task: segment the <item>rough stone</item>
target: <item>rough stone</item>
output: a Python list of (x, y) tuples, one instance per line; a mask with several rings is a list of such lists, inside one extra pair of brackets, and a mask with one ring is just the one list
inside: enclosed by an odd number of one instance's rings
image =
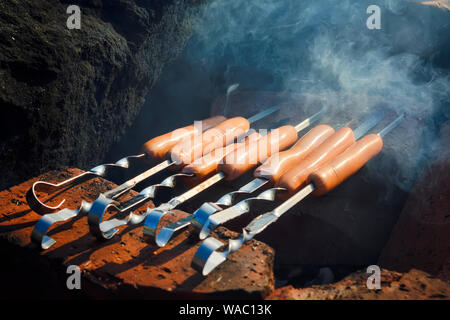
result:
[(297, 289), (291, 286), (276, 289), (272, 294), (267, 297), (268, 300), (417, 300), (421, 299), (450, 300), (450, 285), (421, 271), (413, 269), (404, 274), (384, 269), (381, 269), (381, 289), (372, 290), (367, 288), (366, 283), (369, 275), (364, 272), (353, 273), (339, 282), (333, 284), (317, 286), (313, 286), (309, 288)]
[[(149, 90), (155, 83), (164, 67), (182, 50), (203, 7), (204, 0), (153, 1), (129, 0), (68, 1), (64, 0), (25, 0), (21, 1), (1, 1), (0, 6), (0, 87), (0, 167), (6, 168), (0, 180), (0, 189), (11, 186), (40, 173), (63, 166), (91, 167), (102, 161), (113, 142), (117, 141), (135, 119)], [(81, 8), (81, 30), (69, 30), (66, 26), (67, 15), (66, 10), (70, 4), (78, 4)]]
[[(2, 271), (10, 275), (2, 281), (2, 295), (10, 297), (32, 297), (37, 294), (43, 297), (70, 297), (72, 293), (65, 286), (67, 278), (66, 269), (68, 265), (78, 265), (82, 271), (82, 289), (79, 295), (97, 298), (115, 297), (126, 298), (262, 298), (271, 292), (274, 286), (273, 271), (273, 250), (265, 244), (253, 241), (231, 256), (229, 261), (223, 264), (207, 277), (202, 276), (190, 267), (191, 260), (200, 243), (189, 230), (177, 235), (165, 248), (159, 248), (146, 242), (142, 236), (142, 226), (124, 227), (115, 238), (108, 241), (97, 241), (89, 232), (86, 216), (53, 227), (49, 234), (58, 242), (46, 251), (39, 250), (35, 244), (30, 243), (30, 235), (35, 223), (40, 217), (37, 213), (30, 211), (24, 196), (32, 183), (38, 179), (57, 182), (81, 172), (78, 168), (58, 172), (52, 171), (4, 191), (0, 192), (0, 236), (2, 260)], [(64, 195), (67, 208), (76, 208), (82, 199), (92, 201), (100, 191), (114, 187), (111, 182), (96, 178), (72, 188), (48, 202), (56, 205)], [(220, 227), (214, 237), (237, 236), (232, 232)], [(176, 211), (174, 216), (166, 216), (169, 221), (185, 216), (186, 212)], [(137, 194), (133, 191), (125, 199)], [(138, 212), (142, 213), (146, 207), (142, 207)]]

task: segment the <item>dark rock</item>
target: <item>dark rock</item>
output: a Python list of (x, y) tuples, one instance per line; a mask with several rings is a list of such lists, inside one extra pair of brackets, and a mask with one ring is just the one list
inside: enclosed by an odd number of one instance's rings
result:
[[(0, 86), (0, 166), (5, 169), (0, 180), (0, 190), (27, 177), (63, 165), (73, 165), (86, 168), (99, 164), (104, 158), (112, 143), (116, 141), (133, 122), (145, 100), (146, 95), (160, 75), (163, 68), (182, 50), (203, 7), (203, 0), (152, 1), (132, 0), (65, 1), (47, 0), (2, 1), (0, 5)], [(80, 4), (82, 13), (80, 30), (69, 30), (66, 26), (66, 9), (71, 4)]]
[(424, 171), (413, 190), (385, 247), (379, 259), (379, 264), (386, 268), (403, 272), (413, 268), (420, 269), (450, 282), (449, 264), (450, 260), (450, 152), (449, 144), (450, 138), (450, 122), (442, 127), (441, 138), (435, 147), (435, 160)]

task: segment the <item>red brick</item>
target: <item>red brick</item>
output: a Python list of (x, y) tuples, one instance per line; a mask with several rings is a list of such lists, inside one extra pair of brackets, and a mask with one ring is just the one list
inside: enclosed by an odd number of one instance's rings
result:
[[(231, 256), (229, 261), (223, 264), (207, 277), (203, 277), (191, 268), (190, 263), (199, 243), (195, 238), (189, 237), (190, 229), (180, 234), (163, 249), (149, 244), (142, 238), (142, 227), (127, 227), (109, 241), (97, 241), (89, 232), (86, 216), (56, 227), (49, 233), (58, 242), (47, 251), (42, 251), (30, 242), (30, 234), (35, 223), (41, 216), (30, 210), (26, 202), (25, 195), (32, 183), (39, 178), (35, 178), (0, 193), (0, 205), (2, 214), (0, 218), (0, 241), (8, 251), (2, 258), (3, 262), (21, 259), (18, 264), (38, 271), (33, 279), (40, 278), (48, 286), (49, 296), (53, 295), (67, 294), (64, 290), (66, 278), (66, 266), (73, 264), (80, 266), (83, 273), (82, 291), (85, 295), (97, 298), (101, 297), (172, 298), (203, 298), (207, 297), (236, 298), (261, 298), (273, 290), (273, 250), (265, 244), (253, 241)], [(116, 185), (101, 178), (96, 178), (68, 190), (64, 195), (67, 207), (75, 208), (80, 204), (80, 199), (93, 200), (100, 191)], [(47, 181), (60, 181), (81, 171), (77, 169), (68, 169), (62, 172), (50, 172), (38, 177)], [(21, 274), (16, 269), (9, 277), (13, 286), (20, 283)], [(176, 210), (176, 215), (167, 219), (174, 220), (187, 214)], [(220, 227), (217, 234), (237, 235)], [(28, 288), (20, 288), (16, 291), (26, 294)], [(51, 201), (55, 204), (61, 200), (61, 195)], [(3, 291), (2, 295), (8, 296), (7, 292)]]
[(340, 281), (336, 283), (328, 285), (319, 285), (308, 288), (300, 289), (296, 289), (291, 286), (284, 287), (276, 290), (266, 298), (269, 300), (406, 300), (429, 299), (450, 299), (450, 285), (440, 280), (435, 278), (424, 272), (414, 269), (404, 274), (383, 269), (381, 271), (381, 289), (377, 290), (368, 289), (366, 283), (369, 275), (363, 271), (352, 274)]

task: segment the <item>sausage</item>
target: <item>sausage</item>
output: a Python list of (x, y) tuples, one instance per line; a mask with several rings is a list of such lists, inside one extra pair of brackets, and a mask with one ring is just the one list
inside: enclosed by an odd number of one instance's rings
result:
[(203, 157), (195, 160), (192, 164), (185, 166), (182, 171), (184, 173), (190, 173), (195, 175), (189, 178), (183, 179), (186, 184), (190, 186), (195, 185), (199, 183), (209, 177), (218, 172), (218, 168), (219, 164), (226, 155), (234, 151), (243, 145), (251, 143), (261, 138), (260, 134), (256, 132), (251, 134), (242, 142), (230, 144), (224, 147), (218, 148), (212, 151)]
[(283, 174), (299, 161), (303, 159), (318, 146), (335, 132), (333, 128), (327, 125), (318, 125), (312, 129), (296, 142), (289, 150), (283, 151), (277, 154), (273, 155), (254, 171), (254, 176), (269, 179), (275, 184)]
[(226, 117), (222, 116), (215, 116), (202, 120), (202, 132), (203, 132), (214, 127), (218, 125), (226, 120)]
[(326, 193), (333, 189), (345, 180), (362, 168), (365, 164), (367, 162), (381, 151), (383, 147), (383, 139), (377, 134), (369, 134), (360, 139), (341, 154), (331, 161), (313, 172), (309, 178), (309, 182), (313, 183), (315, 188), (313, 194), (318, 196)]
[(236, 117), (227, 120), (208, 130), (199, 135), (194, 135), (192, 138), (186, 139), (172, 148), (170, 152), (171, 159), (178, 165), (186, 165), (192, 163), (194, 160), (199, 158), (217, 148), (225, 146), (236, 139), (238, 137), (244, 134), (249, 130), (250, 124), (248, 120), (242, 117)]
[(311, 153), (281, 176), (276, 186), (287, 189), (288, 192), (284, 194), (280, 194), (282, 198), (287, 197), (291, 195), (301, 188), (306, 185), (309, 175), (317, 169), (343, 152), (355, 141), (352, 129), (346, 127), (337, 131), (311, 152)]
[(256, 141), (240, 147), (226, 156), (223, 160), (223, 163), (219, 164), (218, 169), (226, 174), (226, 180), (234, 180), (261, 162), (265, 160), (273, 154), (290, 146), (297, 140), (297, 130), (292, 126), (283, 126), (270, 132), (270, 133)]
[[(194, 125), (190, 125), (182, 128), (177, 129), (173, 131), (154, 138), (146, 142), (141, 148), (142, 152), (146, 154), (149, 158), (154, 159), (162, 160), (167, 153), (177, 144), (183, 140), (188, 138), (192, 138), (196, 134), (200, 134), (200, 132), (197, 132), (198, 128)], [(222, 116), (216, 116), (203, 120), (202, 119), (201, 127), (203, 131), (211, 128), (217, 125), (225, 120), (226, 118)]]

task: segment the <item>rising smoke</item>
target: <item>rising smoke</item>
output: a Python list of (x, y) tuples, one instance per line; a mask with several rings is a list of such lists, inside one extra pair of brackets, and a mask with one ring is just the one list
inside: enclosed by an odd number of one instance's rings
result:
[[(404, 172), (395, 175), (395, 183), (406, 190), (410, 188), (420, 165), (427, 156), (429, 141), (434, 141), (438, 126), (448, 115), (449, 77), (442, 69), (448, 61), (442, 59), (442, 48), (448, 48), (448, 12), (410, 1), (394, 0), (351, 1), (347, 0), (215, 0), (208, 6), (205, 16), (200, 22), (187, 51), (189, 59), (201, 61), (210, 72), (220, 72), (224, 80), (224, 89), (234, 83), (240, 83), (243, 90), (250, 89), (284, 91), (320, 96), (330, 108), (358, 114), (365, 113), (382, 104), (399, 113), (405, 113), (411, 121), (411, 126), (419, 125), (423, 128), (414, 128), (414, 134), (405, 129), (404, 139), (411, 139), (391, 154), (397, 163), (403, 163)], [(365, 24), (369, 16), (365, 10), (373, 3), (381, 8), (381, 30), (369, 30)], [(252, 78), (247, 83), (240, 70), (259, 70), (269, 75), (263, 82)], [(407, 143), (421, 146), (415, 149)], [(384, 169), (377, 165), (376, 172)]]

